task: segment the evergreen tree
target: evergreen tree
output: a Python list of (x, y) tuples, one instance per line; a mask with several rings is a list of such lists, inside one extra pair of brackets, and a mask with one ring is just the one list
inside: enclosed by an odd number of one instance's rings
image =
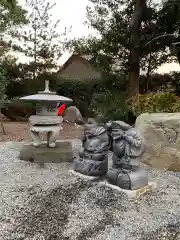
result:
[(134, 1), (136, 0), (90, 0), (92, 6), (87, 8), (87, 23), (89, 26), (97, 31), (97, 37), (93, 37), (86, 39), (75, 39), (67, 44), (68, 47), (73, 48), (77, 52), (81, 54), (88, 54), (92, 56), (92, 62), (102, 69), (103, 73), (108, 77), (112, 74), (117, 74), (122, 73), (128, 75), (129, 89), (130, 94), (134, 95), (139, 92), (139, 73), (140, 69), (146, 70), (148, 76), (163, 63), (169, 59), (170, 53), (167, 48), (174, 41), (174, 37), (170, 36), (158, 39), (158, 41), (151, 41), (155, 38), (163, 35), (165, 31), (162, 27), (161, 14), (161, 8), (156, 4), (151, 1), (140, 0)]
[[(6, 87), (8, 83), (8, 80), (6, 76), (7, 74), (6, 70), (3, 66), (2, 62), (3, 60), (2, 58), (8, 47), (8, 43), (4, 40), (4, 36), (7, 32), (8, 29), (9, 31), (12, 27), (17, 26), (23, 23), (26, 23), (25, 11), (21, 7), (16, 0), (1, 0), (0, 3), (0, 13), (1, 11), (0, 18), (0, 109), (1, 109), (5, 99), (6, 98), (5, 93)], [(4, 134), (6, 133), (3, 124), (1, 116), (0, 117), (0, 122), (2, 130)]]
[(51, 12), (56, 5), (55, 3), (51, 3), (43, 0), (26, 0), (26, 4), (29, 10), (28, 16), (29, 22), (29, 26), (27, 30), (20, 32), (21, 37), (21, 41), (25, 44), (21, 47), (21, 51), (24, 51), (25, 55), (32, 58), (29, 64), (24, 68), (28, 68), (28, 71), (32, 73), (32, 77), (35, 81), (35, 79), (43, 79), (48, 77), (48, 73), (52, 71), (56, 66), (57, 61), (61, 55), (62, 49), (62, 42), (61, 37), (66, 34), (60, 34), (58, 31), (59, 23), (60, 21), (53, 22), (52, 16)]
[(10, 34), (12, 29), (12, 27), (18, 26), (23, 23), (27, 23), (26, 16), (26, 11), (18, 4), (17, 0), (1, 0), (0, 3), (0, 13), (1, 11), (0, 18), (0, 57), (9, 49), (7, 48), (11, 45), (4, 38), (6, 34)]

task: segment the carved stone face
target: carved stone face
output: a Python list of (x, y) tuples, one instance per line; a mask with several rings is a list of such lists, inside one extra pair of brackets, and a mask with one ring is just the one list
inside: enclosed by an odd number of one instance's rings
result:
[(113, 138), (119, 135), (119, 136), (123, 136), (123, 133), (128, 130), (131, 129), (131, 126), (121, 121), (109, 121), (109, 122), (105, 124), (105, 126), (109, 135), (111, 135)]
[(113, 129), (111, 135), (112, 137), (115, 141), (119, 139), (123, 139), (124, 135), (124, 131), (123, 131), (120, 129)]
[(109, 138), (106, 130), (104, 127), (95, 125), (93, 124), (89, 124), (87, 125), (86, 125), (84, 130), (85, 136), (83, 143), (83, 146), (86, 151), (92, 152), (94, 153), (101, 152), (108, 149), (109, 147)]

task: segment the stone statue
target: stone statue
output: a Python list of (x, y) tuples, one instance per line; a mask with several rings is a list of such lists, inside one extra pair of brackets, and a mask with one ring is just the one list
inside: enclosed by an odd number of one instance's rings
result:
[(82, 141), (82, 148), (79, 153), (79, 158), (75, 159), (74, 162), (74, 170), (88, 176), (101, 176), (106, 174), (108, 169), (108, 158), (109, 142), (109, 138), (106, 129), (102, 126), (98, 126), (98, 125), (94, 123), (95, 124), (89, 124), (85, 125), (84, 132), (84, 137)]
[(125, 123), (121, 121), (113, 121), (105, 124), (107, 130), (112, 139), (112, 147), (113, 155), (112, 159), (113, 161), (112, 168), (108, 170), (107, 175), (108, 182), (121, 188), (126, 189), (135, 190), (144, 187), (148, 185), (148, 175), (145, 170), (140, 168), (140, 164), (139, 157), (143, 154), (144, 150), (144, 146), (142, 138), (136, 129)]

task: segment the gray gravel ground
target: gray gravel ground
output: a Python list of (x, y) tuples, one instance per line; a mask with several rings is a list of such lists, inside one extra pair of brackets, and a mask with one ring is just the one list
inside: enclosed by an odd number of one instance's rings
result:
[[(180, 174), (158, 170), (148, 168), (149, 172), (149, 179), (157, 183), (158, 187), (154, 192), (143, 196), (140, 200), (128, 200), (126, 196), (107, 187), (100, 185), (96, 182), (90, 182), (72, 175), (68, 171), (71, 167), (70, 163), (60, 164), (51, 164), (39, 165), (18, 160), (18, 155), (21, 143), (6, 142), (0, 144), (0, 236), (0, 240), (105, 240), (131, 240), (138, 239), (145, 240), (168, 239), (175, 240), (180, 239), (178, 234), (180, 223)], [(79, 142), (73, 141), (75, 154), (77, 154), (80, 144)]]

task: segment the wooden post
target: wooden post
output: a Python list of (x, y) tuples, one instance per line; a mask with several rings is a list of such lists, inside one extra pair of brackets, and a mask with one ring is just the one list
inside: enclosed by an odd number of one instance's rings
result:
[(0, 123), (3, 135), (6, 135), (5, 127), (4, 126), (2, 118), (1, 109), (0, 107)]

